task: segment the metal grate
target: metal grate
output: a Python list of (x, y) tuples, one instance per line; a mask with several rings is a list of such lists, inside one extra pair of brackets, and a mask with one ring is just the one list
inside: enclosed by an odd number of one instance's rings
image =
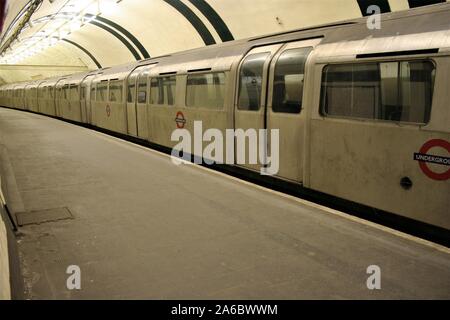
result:
[(74, 219), (74, 218), (70, 211), (67, 207), (62, 207), (64, 208), (46, 209), (47, 210), (34, 211), (18, 213), (16, 214), (18, 225), (21, 226), (45, 223), (59, 221), (63, 220)]

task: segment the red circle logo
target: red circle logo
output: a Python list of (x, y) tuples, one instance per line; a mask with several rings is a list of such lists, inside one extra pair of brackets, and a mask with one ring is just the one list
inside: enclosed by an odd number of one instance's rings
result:
[(180, 110), (176, 115), (175, 121), (178, 129), (183, 129), (185, 126), (187, 121), (186, 120), (184, 115)]
[(106, 106), (106, 111), (107, 117), (110, 117), (111, 115), (111, 109), (109, 105)]
[(450, 158), (441, 156), (436, 156), (427, 153), (433, 148), (439, 147), (446, 150), (450, 155), (450, 142), (440, 139), (434, 139), (425, 143), (422, 147), (419, 152), (415, 154), (415, 160), (419, 161), (419, 165), (422, 171), (430, 178), (434, 180), (440, 181), (444, 181), (450, 179), (450, 168), (446, 171), (442, 173), (435, 172), (430, 168), (428, 164), (430, 163), (434, 164), (450, 166)]

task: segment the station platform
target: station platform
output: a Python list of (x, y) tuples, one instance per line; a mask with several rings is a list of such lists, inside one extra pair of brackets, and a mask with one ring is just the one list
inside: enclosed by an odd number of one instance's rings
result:
[[(0, 108), (0, 164), (7, 183), (7, 195), (10, 209), (23, 224), (17, 234), (21, 271), (24, 278), (24, 298), (29, 299), (450, 299), (450, 249), (299, 199), (281, 194), (196, 165), (174, 165), (169, 156), (92, 130), (35, 114)], [(67, 268), (72, 265), (79, 266), (81, 273), (81, 290), (67, 290)], [(381, 272), (381, 290), (369, 290), (367, 267), (377, 265)]]

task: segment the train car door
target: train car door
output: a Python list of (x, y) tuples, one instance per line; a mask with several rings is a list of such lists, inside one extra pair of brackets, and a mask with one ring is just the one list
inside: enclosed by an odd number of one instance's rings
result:
[[(307, 60), (314, 47), (322, 41), (322, 39), (313, 39), (309, 40), (286, 44), (276, 55), (273, 59), (271, 64), (267, 100), (267, 108), (268, 150), (268, 155), (272, 156), (272, 152), (278, 151), (278, 167), (268, 165), (274, 169), (278, 169), (277, 176), (286, 179), (301, 183), (303, 180), (303, 168), (305, 144), (305, 132), (306, 112), (303, 102), (303, 95), (309, 89), (305, 80), (305, 72)], [(271, 130), (279, 130), (279, 134), (278, 147), (272, 149), (274, 141), (270, 141), (270, 134)]]
[(90, 75), (83, 79), (81, 83), (81, 97), (80, 95), (81, 101), (81, 121), (85, 123), (90, 123), (91, 105), (91, 92), (90, 88), (95, 75)]
[[(265, 46), (252, 49), (244, 58), (240, 64), (239, 68), (238, 83), (238, 90), (235, 105), (234, 124), (236, 132), (241, 129), (251, 135), (249, 130), (256, 130), (258, 136), (259, 130), (265, 129), (266, 100), (268, 76), (270, 64), (272, 59), (283, 45), (278, 43), (277, 45)], [(245, 150), (241, 148), (242, 139), (236, 138), (235, 149), (235, 157), (236, 165), (241, 166), (258, 172), (261, 168), (261, 163), (259, 160), (259, 152), (267, 152), (263, 150), (256, 149), (257, 154), (251, 155), (249, 150), (255, 150), (255, 146), (247, 138), (245, 142)], [(251, 163), (250, 159), (256, 156), (258, 160), (256, 163)], [(244, 156), (245, 151), (245, 163), (240, 163), (239, 159)]]
[(149, 133), (148, 110), (147, 111), (149, 98), (148, 96), (149, 90), (149, 79), (150, 69), (154, 67), (157, 64), (153, 64), (144, 67), (141, 73), (139, 74), (137, 82), (136, 110), (137, 118), (137, 131), (138, 137), (145, 139), (149, 139)]
[(148, 99), (147, 95), (148, 91), (148, 82), (149, 70), (157, 64), (152, 64), (150, 65), (141, 66), (137, 68), (128, 76), (127, 83), (127, 111), (128, 133), (130, 135), (146, 139), (148, 138), (147, 104)]
[(56, 116), (56, 104), (57, 88), (56, 86), (57, 82), (52, 84), (51, 84), (48, 89), (49, 91), (48, 99), (46, 103), (47, 103), (47, 107), (48, 113), (49, 115)]
[(24, 88), (24, 107), (23, 105), (24, 110), (31, 110), (30, 104), (31, 100), (31, 85), (26, 85)]
[(137, 80), (138, 76), (140, 72), (142, 72), (143, 67), (138, 67), (128, 76), (127, 83), (127, 98), (126, 103), (127, 123), (128, 133), (129, 135), (137, 137), (138, 133), (137, 115), (136, 104), (136, 96), (137, 88), (136, 90)]
[(43, 113), (44, 107), (43, 109), (43, 104), (44, 104), (43, 100), (46, 99), (46, 96), (48, 88), (47, 89), (46, 84), (45, 82), (42, 82), (38, 85), (37, 89), (38, 93), (37, 102), (37, 111), (41, 113)]
[(55, 84), (55, 92), (54, 96), (55, 110), (55, 116), (58, 117), (62, 117), (62, 113), (60, 103), (61, 105), (61, 100), (65, 98), (64, 97), (63, 87), (65, 83), (65, 79), (59, 79)]

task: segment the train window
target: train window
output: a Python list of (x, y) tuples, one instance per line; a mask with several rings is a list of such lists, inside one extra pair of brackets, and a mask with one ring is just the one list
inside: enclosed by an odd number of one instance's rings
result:
[(150, 101), (149, 103), (154, 105), (155, 104), (162, 104), (162, 99), (158, 98), (162, 95), (160, 91), (160, 87), (158, 78), (152, 78), (150, 82)]
[(374, 119), (375, 111), (379, 103), (379, 93), (380, 89), (378, 63), (364, 64), (334, 65), (326, 68), (323, 86), (325, 95), (323, 101), (323, 106), (325, 113), (331, 116), (337, 116)]
[(264, 65), (270, 53), (260, 53), (248, 56), (243, 63), (240, 72), (239, 91), (238, 110), (245, 110), (256, 111), (260, 109), (261, 101)]
[(95, 86), (92, 85), (91, 87), (90, 98), (91, 101), (95, 101), (96, 99), (95, 90), (96, 90)]
[(123, 82), (119, 80), (114, 80), (116, 81), (110, 81), (109, 94), (109, 101), (112, 102), (122, 102), (123, 96)]
[(331, 65), (324, 68), (322, 86), (321, 112), (326, 115), (332, 116), (382, 120), (399, 122), (422, 123), (427, 123), (430, 117), (435, 71), (434, 65), (429, 61), (404, 61), (400, 62), (391, 62), (356, 64), (338, 65)]
[(150, 84), (150, 104), (157, 105), (175, 105), (176, 83), (176, 76), (170, 76), (164, 77), (152, 78)]
[(137, 102), (141, 104), (143, 104), (147, 103), (147, 78), (140, 78), (138, 82), (138, 93)]
[(83, 85), (81, 88), (81, 100), (86, 100), (87, 94), (87, 87)]
[(142, 104), (146, 104), (147, 98), (147, 92), (142, 90), (138, 92), (138, 103)]
[(130, 103), (134, 103), (136, 100), (136, 77), (130, 76), (128, 80), (127, 93), (127, 102)]
[(195, 107), (215, 109), (223, 109), (224, 103), (226, 74), (222, 72), (220, 73), (196, 74), (188, 75), (187, 83), (186, 106), (191, 107)]
[(60, 96), (62, 99), (67, 100), (69, 99), (69, 85), (64, 85), (62, 89), (62, 96)]
[(136, 92), (135, 88), (136, 88), (135, 84), (129, 84), (128, 87), (127, 98), (127, 102), (130, 103), (134, 103), (136, 99)]
[(96, 101), (102, 102), (106, 102), (107, 100), (108, 82), (102, 82), (97, 84), (97, 92)]
[(273, 112), (287, 113), (300, 113), (302, 105), (304, 78), (305, 67), (306, 59), (313, 48), (303, 48), (299, 49), (294, 49), (283, 52), (278, 59), (275, 66), (272, 107)]
[(434, 64), (429, 61), (402, 61), (404, 62), (380, 63), (381, 85), (381, 107), (377, 118), (385, 120), (415, 123), (427, 123), (430, 119), (435, 72)]

